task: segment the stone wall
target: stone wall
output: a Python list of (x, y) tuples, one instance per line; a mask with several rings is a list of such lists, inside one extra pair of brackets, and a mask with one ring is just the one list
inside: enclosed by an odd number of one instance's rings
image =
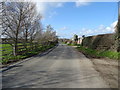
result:
[(113, 34), (101, 34), (103, 35), (99, 35), (93, 36), (85, 37), (82, 42), (82, 45), (89, 48), (100, 50), (109, 50), (116, 51), (115, 39), (115, 35)]

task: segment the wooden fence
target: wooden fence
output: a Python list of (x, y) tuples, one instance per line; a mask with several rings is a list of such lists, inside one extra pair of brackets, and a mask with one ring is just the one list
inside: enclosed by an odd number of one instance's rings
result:
[[(34, 43), (30, 44), (30, 43), (25, 44), (19, 43), (18, 46), (18, 53), (17, 51), (18, 55), (22, 55), (28, 52), (35, 50), (42, 50), (42, 49), (47, 47), (50, 48), (48, 46), (52, 44), (54, 45), (57, 43), (53, 42), (45, 42), (41, 43)], [(7, 56), (13, 56), (13, 47), (11, 46), (8, 46), (4, 47), (0, 47), (0, 51), (2, 52), (2, 59), (3, 59)]]

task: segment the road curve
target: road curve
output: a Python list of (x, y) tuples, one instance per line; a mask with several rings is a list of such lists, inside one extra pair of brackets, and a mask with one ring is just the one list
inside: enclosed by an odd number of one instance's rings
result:
[(60, 45), (57, 47), (52, 51), (46, 55), (41, 57), (39, 55), (33, 58), (32, 59), (17, 65), (15, 67), (8, 70), (2, 73), (2, 81), (3, 87), (1, 88), (109, 88), (109, 87), (99, 74), (93, 67), (93, 65), (89, 59), (87, 58), (81, 53), (76, 50), (72, 47), (64, 45)]

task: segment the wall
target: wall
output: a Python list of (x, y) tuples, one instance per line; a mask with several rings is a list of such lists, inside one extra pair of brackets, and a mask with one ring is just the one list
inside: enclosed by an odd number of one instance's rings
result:
[(116, 51), (115, 40), (115, 35), (113, 34), (101, 34), (103, 35), (99, 35), (93, 36), (85, 37), (82, 42), (82, 45), (89, 48), (100, 50), (109, 50)]

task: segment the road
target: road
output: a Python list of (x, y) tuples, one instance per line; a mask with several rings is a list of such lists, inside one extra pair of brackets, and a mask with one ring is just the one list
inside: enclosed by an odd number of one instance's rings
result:
[(39, 55), (29, 60), (15, 66), (15, 67), (8, 70), (2, 73), (3, 84), (3, 88), (19, 88), (17, 87), (26, 88), (109, 88), (109, 87), (99, 74), (93, 67), (93, 66), (92, 62), (81, 53), (74, 49), (76, 48), (73, 47), (64, 45), (60, 45), (56, 47), (56, 48), (46, 55), (42, 56), (43, 57), (39, 56)]

